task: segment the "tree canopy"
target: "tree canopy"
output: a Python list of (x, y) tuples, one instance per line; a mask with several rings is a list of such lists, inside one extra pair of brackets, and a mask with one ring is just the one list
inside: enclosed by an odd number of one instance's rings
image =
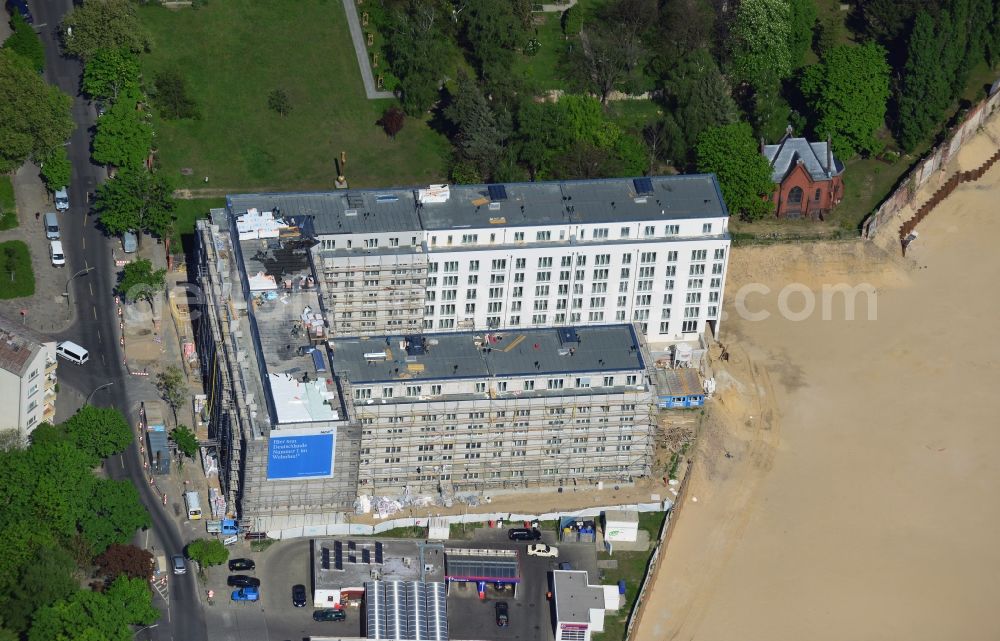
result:
[(122, 168), (142, 168), (149, 155), (153, 138), (153, 131), (149, 116), (141, 107), (145, 97), (136, 88), (127, 88), (119, 98), (98, 122), (92, 148), (92, 157), (96, 162)]
[(148, 49), (150, 42), (148, 33), (136, 14), (134, 3), (129, 0), (87, 0), (81, 4), (75, 6), (63, 19), (61, 26), (62, 45), (65, 52), (81, 59), (86, 62), (96, 55), (101, 49), (123, 49), (133, 53), (139, 53)]
[(19, 54), (29, 61), (36, 71), (40, 73), (45, 69), (45, 54), (43, 45), (38, 35), (18, 11), (14, 11), (11, 17), (10, 23), (12, 32), (3, 43), (3, 47)]
[(169, 366), (163, 371), (158, 373), (155, 381), (157, 389), (174, 414), (175, 420), (177, 410), (187, 401), (189, 394), (184, 374), (180, 369), (175, 366)]
[(101, 552), (113, 544), (123, 544), (128, 542), (136, 530), (148, 528), (151, 524), (150, 515), (140, 501), (138, 492), (131, 482), (98, 478), (88, 504), (89, 510), (80, 523), (83, 537), (87, 540), (94, 554)]
[(135, 54), (126, 49), (114, 48), (110, 49), (100, 49), (85, 63), (82, 84), (84, 91), (93, 98), (101, 98), (114, 101), (118, 99), (119, 94), (128, 89), (138, 90), (141, 75), (139, 59)]
[(450, 39), (447, 34), (451, 26), (450, 6), (417, 0), (409, 0), (390, 12), (386, 25), (387, 39), (386, 53), (392, 69), (400, 79), (401, 103), (407, 114), (416, 115), (425, 112), (437, 99), (442, 73), (442, 64), (451, 57)]
[(738, 6), (732, 27), (730, 52), (733, 70), (737, 78), (754, 86), (760, 86), (788, 76), (792, 67), (792, 60), (789, 44), (791, 36), (791, 24), (792, 12), (788, 0), (742, 0)]
[(858, 46), (839, 46), (830, 50), (818, 64), (808, 67), (802, 77), (801, 89), (812, 112), (812, 129), (818, 137), (832, 136), (835, 154), (843, 158), (849, 157), (858, 152), (877, 153), (882, 146), (875, 134), (884, 125), (889, 89), (889, 68), (885, 58), (885, 50), (874, 42)]
[(175, 202), (172, 197), (172, 189), (167, 179), (160, 174), (153, 174), (142, 169), (125, 168), (112, 179), (99, 186), (95, 208), (100, 215), (101, 223), (110, 234), (120, 234), (131, 230), (148, 232), (162, 237), (172, 225)]
[(119, 577), (104, 593), (80, 590), (66, 599), (40, 609), (28, 636), (28, 641), (44, 641), (78, 639), (84, 641), (96, 640), (113, 641), (131, 641), (133, 633), (129, 626), (136, 625), (150, 625), (159, 618), (159, 611), (152, 606), (152, 596), (146, 580)]
[(219, 565), (227, 561), (229, 556), (229, 550), (225, 547), (221, 541), (213, 539), (198, 539), (188, 544), (187, 549), (187, 556), (201, 565), (206, 567), (208, 566)]
[(41, 175), (46, 185), (51, 191), (55, 191), (70, 184), (71, 176), (71, 165), (65, 146), (58, 146), (45, 156), (38, 159), (41, 165)]
[(182, 452), (187, 457), (193, 457), (198, 450), (199, 443), (196, 435), (190, 428), (184, 425), (179, 425), (170, 432), (170, 437), (177, 446), (178, 450)]
[[(155, 74), (153, 98), (161, 116), (167, 119), (191, 119), (200, 117), (198, 108), (187, 84), (187, 80), (177, 68), (170, 67)], [(287, 107), (282, 113), (283, 116), (288, 111)], [(287, 95), (284, 100), (287, 104)]]
[(118, 410), (111, 408), (102, 408), (86, 405), (62, 425), (71, 442), (82, 451), (99, 459), (124, 451), (134, 439), (130, 425)]
[(0, 49), (0, 95), (5, 97), (0, 102), (0, 174), (12, 171), (30, 157), (43, 158), (65, 143), (75, 127), (70, 112), (72, 100), (58, 89), (47, 84), (26, 59), (9, 49)]
[(118, 291), (131, 303), (141, 299), (150, 300), (153, 294), (162, 291), (165, 284), (166, 269), (153, 270), (150, 259), (141, 259), (126, 264), (121, 275), (118, 285)]
[(697, 146), (697, 167), (699, 172), (717, 174), (725, 202), (730, 211), (749, 221), (760, 219), (772, 211), (773, 207), (769, 198), (774, 191), (769, 164), (760, 152), (749, 125), (743, 122), (711, 127), (702, 133)]

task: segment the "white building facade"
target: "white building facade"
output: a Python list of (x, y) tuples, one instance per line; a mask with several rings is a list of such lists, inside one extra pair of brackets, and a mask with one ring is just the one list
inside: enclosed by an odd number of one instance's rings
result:
[(41, 423), (54, 421), (57, 377), (56, 373), (57, 363), (55, 351), (57, 343), (21, 325), (0, 316), (0, 406), (7, 408), (5, 421), (0, 424), (0, 430), (16, 429), (19, 437), (23, 442)]
[(280, 216), (310, 216), (317, 245), (315, 261), (335, 336), (356, 336), (392, 332), (435, 332), (638, 323), (651, 347), (698, 338), (708, 327), (718, 333), (729, 251), (728, 216), (715, 176), (697, 175), (498, 185), (439, 186), (420, 190), (388, 189), (325, 194), (267, 194), (230, 197), (230, 211), (236, 215), (251, 208), (274, 210)]

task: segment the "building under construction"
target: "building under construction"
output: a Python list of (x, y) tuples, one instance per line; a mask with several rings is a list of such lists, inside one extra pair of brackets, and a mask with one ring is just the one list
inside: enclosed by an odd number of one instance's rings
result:
[[(291, 530), (332, 523), (353, 509), (358, 495), (427, 497), (447, 503), (454, 494), (488, 494), (604, 483), (626, 484), (651, 473), (656, 401), (646, 340), (694, 335), (716, 318), (728, 251), (727, 215), (712, 177), (631, 181), (485, 188), (468, 204), (470, 216), (480, 209), (491, 212), (489, 234), (465, 234), (461, 253), (451, 249), (452, 235), (438, 234), (446, 223), (460, 229), (459, 206), (478, 191), (452, 199), (433, 191), (235, 196), (197, 225), (199, 281), (205, 296), (197, 322), (198, 348), (206, 392), (210, 435), (218, 447), (220, 483), (231, 514), (252, 530)], [(685, 274), (689, 290), (703, 288), (708, 307), (698, 307), (702, 292), (687, 293), (672, 321), (674, 277)], [(591, 200), (617, 190), (629, 198), (600, 211)], [(539, 243), (522, 243), (524, 227), (545, 225)], [(654, 297), (664, 305), (655, 329), (648, 308)], [(620, 241), (609, 242), (605, 223), (616, 222)], [(496, 214), (520, 201), (519, 219)], [(664, 216), (670, 225), (638, 225)]]

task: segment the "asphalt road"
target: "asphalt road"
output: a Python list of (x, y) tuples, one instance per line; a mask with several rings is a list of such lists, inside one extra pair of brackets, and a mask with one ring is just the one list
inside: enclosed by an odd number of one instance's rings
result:
[[(82, 66), (78, 61), (60, 56), (57, 29), (62, 16), (73, 7), (72, 0), (52, 0), (31, 2), (37, 30), (46, 49), (46, 80), (74, 98), (72, 112), (77, 128), (72, 135), (67, 148), (72, 165), (72, 182), (69, 188), (71, 207), (64, 219), (63, 243), (67, 257), (67, 265), (60, 277), (68, 278), (89, 267), (94, 269), (73, 279), (69, 286), (70, 302), (75, 306), (76, 320), (73, 326), (57, 338), (79, 343), (90, 351), (90, 361), (82, 366), (63, 365), (59, 371), (60, 385), (68, 385), (86, 396), (108, 382), (115, 384), (94, 393), (92, 404), (118, 407), (135, 423), (137, 401), (130, 397), (131, 381), (123, 366), (123, 356), (118, 340), (117, 317), (113, 292), (115, 273), (110, 248), (112, 241), (106, 238), (89, 212), (88, 196), (106, 176), (103, 169), (92, 164), (89, 156), (91, 131), (96, 115), (79, 91)], [(207, 639), (204, 616), (198, 597), (196, 580), (192, 572), (182, 576), (171, 576), (169, 582), (169, 606), (156, 596), (153, 601), (165, 613), (157, 626), (137, 634), (136, 639), (199, 641)], [(152, 533), (158, 549), (169, 555), (182, 552), (184, 543), (178, 530), (145, 478), (137, 447), (133, 446), (124, 456), (109, 460), (106, 468), (113, 478), (130, 480), (137, 488), (152, 517)]]

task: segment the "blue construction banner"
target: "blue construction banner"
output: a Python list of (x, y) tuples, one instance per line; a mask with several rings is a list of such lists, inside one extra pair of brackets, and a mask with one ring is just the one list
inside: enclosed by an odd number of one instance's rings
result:
[(287, 436), (272, 436), (269, 440), (268, 479), (294, 479), (330, 477), (333, 472), (333, 460), (335, 441), (335, 434), (322, 434)]

